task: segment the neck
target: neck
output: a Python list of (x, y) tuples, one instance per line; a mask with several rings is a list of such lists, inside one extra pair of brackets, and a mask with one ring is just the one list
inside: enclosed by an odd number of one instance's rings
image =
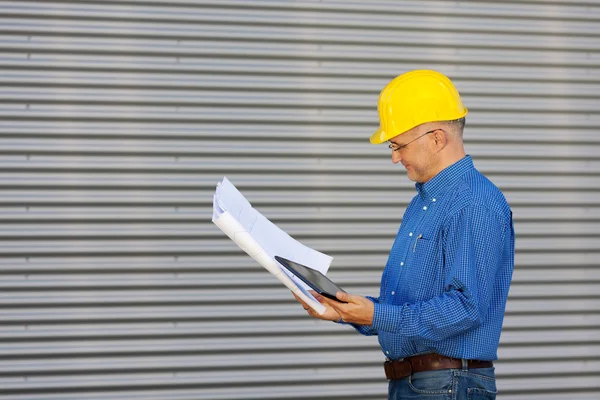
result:
[(440, 172), (449, 166), (459, 161), (467, 155), (462, 147), (458, 150), (450, 153), (441, 158), (438, 167), (436, 174)]
[(449, 166), (454, 164), (464, 158), (467, 155), (461, 145), (461, 148), (455, 151), (444, 153), (446, 154), (441, 154), (441, 156), (435, 164), (435, 167), (433, 168), (431, 176), (423, 183), (427, 182)]

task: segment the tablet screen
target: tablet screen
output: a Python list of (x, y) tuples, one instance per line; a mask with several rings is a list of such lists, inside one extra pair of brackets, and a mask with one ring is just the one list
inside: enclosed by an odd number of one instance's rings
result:
[(339, 287), (328, 278), (320, 272), (290, 260), (277, 256), (274, 258), (282, 265), (296, 276), (319, 293), (327, 297), (337, 300), (335, 296), (338, 291), (344, 292), (344, 290)]

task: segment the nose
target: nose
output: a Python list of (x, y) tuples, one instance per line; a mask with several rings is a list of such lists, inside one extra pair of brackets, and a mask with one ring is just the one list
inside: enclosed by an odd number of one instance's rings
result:
[(392, 161), (395, 165), (396, 164), (401, 161), (402, 157), (401, 159), (400, 151), (393, 151), (392, 149)]

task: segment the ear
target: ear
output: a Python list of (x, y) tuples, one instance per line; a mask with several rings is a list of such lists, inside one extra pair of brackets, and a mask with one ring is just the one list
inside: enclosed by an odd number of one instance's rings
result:
[(434, 141), (435, 146), (438, 150), (442, 150), (448, 143), (448, 133), (445, 131), (441, 129), (436, 129), (432, 134)]

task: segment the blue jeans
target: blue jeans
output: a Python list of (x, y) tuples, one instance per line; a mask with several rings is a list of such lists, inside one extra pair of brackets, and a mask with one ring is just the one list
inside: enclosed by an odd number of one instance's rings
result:
[(389, 400), (419, 399), (434, 400), (494, 400), (496, 396), (496, 385), (494, 367), (465, 370), (461, 369), (449, 369), (414, 373), (407, 378), (389, 381)]

